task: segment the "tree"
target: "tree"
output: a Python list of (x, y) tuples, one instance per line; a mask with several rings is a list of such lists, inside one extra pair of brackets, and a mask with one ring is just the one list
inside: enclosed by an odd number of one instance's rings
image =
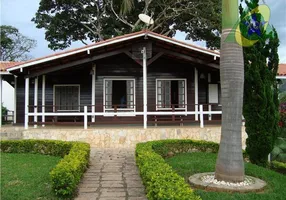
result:
[(0, 45), (1, 43), (0, 54), (0, 60), (3, 61), (22, 61), (30, 59), (32, 57), (28, 54), (36, 45), (36, 41), (25, 36), (21, 34), (17, 28), (10, 26), (2, 25), (4, 26), (0, 26), (1, 32), (1, 38)]
[[(222, 121), (221, 138), (218, 156), (216, 163), (215, 178), (219, 180), (230, 182), (237, 182), (244, 181), (244, 165), (242, 153), (242, 136), (241, 138), (242, 120), (243, 90), (244, 78), (244, 68), (242, 47), (235, 40), (235, 29), (233, 28), (236, 24), (238, 20), (238, 0), (222, 0), (222, 29), (221, 46), (220, 67), (222, 106)], [(226, 39), (231, 36), (234, 39), (227, 41)]]
[(36, 23), (37, 27), (45, 29), (46, 40), (49, 42), (49, 48), (54, 50), (59, 49), (63, 49), (69, 47), (73, 41), (82, 41), (84, 44), (86, 40), (90, 40), (96, 42), (116, 36), (138, 31), (144, 29), (144, 24), (138, 18), (138, 14), (143, 13), (153, 16), (155, 21), (154, 25), (148, 27), (149, 30), (172, 37), (174, 36), (177, 30), (187, 32), (187, 39), (191, 39), (195, 41), (200, 40), (205, 40), (210, 48), (219, 48), (220, 26), (221, 23), (220, 18), (221, 8), (219, 5), (220, 0), (206, 0), (202, 1), (198, 0), (126, 0), (65, 0), (58, 1), (50, 0), (41, 0), (38, 10), (35, 16), (32, 20)]
[[(272, 150), (279, 131), (278, 123), (279, 121), (279, 109), (278, 90), (276, 76), (279, 62), (278, 53), (279, 39), (276, 31), (273, 27), (268, 33), (264, 30), (263, 26), (259, 26), (259, 30), (265, 33), (256, 39), (260, 40), (252, 46), (244, 48), (245, 81), (244, 100), (243, 112), (245, 119), (245, 125), (248, 136), (246, 143), (246, 150), (252, 163), (263, 166), (267, 166), (268, 155)], [(259, 6), (259, 0), (244, 1), (249, 9), (245, 11), (240, 7), (241, 16), (243, 16), (249, 11)], [(247, 21), (254, 20), (263, 24), (263, 16), (259, 13), (251, 18), (245, 20)]]

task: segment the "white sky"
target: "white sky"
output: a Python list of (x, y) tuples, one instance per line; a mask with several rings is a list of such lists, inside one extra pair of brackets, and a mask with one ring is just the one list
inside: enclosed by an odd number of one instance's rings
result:
[[(37, 41), (37, 47), (31, 51), (31, 55), (35, 58), (45, 56), (55, 52), (48, 48), (48, 43), (45, 39), (45, 31), (42, 29), (37, 29), (35, 24), (31, 20), (34, 16), (38, 8), (40, 0), (1, 0), (0, 5), (1, 14), (0, 15), (1, 25), (11, 25), (19, 29), (22, 34), (31, 37)], [(280, 40), (279, 54), (280, 56), (280, 63), (286, 63), (286, 0), (265, 0), (265, 3), (271, 8), (271, 13), (270, 24), (274, 25), (278, 32)], [(3, 84), (3, 101), (5, 106), (10, 110), (14, 110), (14, 99), (13, 88), (5, 82)], [(177, 33), (176, 39), (181, 40), (185, 40), (185, 35), (182, 33)], [(83, 46), (82, 42), (77, 42), (72, 44), (71, 48)], [(204, 45), (204, 42), (197, 42), (194, 44), (200, 45)]]

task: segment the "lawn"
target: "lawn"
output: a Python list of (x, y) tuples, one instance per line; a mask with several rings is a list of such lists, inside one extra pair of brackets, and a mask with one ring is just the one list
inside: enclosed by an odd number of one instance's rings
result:
[(35, 199), (39, 200), (52, 199), (57, 199), (52, 191), (49, 174), (50, 170), (55, 167), (61, 158), (57, 157), (44, 155), (23, 153), (24, 154), (16, 153), (1, 153), (1, 180), (0, 184), (1, 190), (1, 199), (9, 200), (13, 200), (17, 199), (22, 200), (30, 200)]
[[(266, 181), (268, 185), (263, 193), (245, 193), (247, 194), (233, 193), (212, 192), (208, 192), (201, 190), (195, 190), (195, 193), (199, 195), (204, 200), (261, 200), (284, 200), (286, 196), (286, 176), (280, 174), (271, 170), (265, 169), (249, 163), (246, 163), (245, 166), (246, 174), (252, 176), (260, 178)], [(166, 159), (166, 162), (173, 167), (176, 172), (187, 180), (189, 176), (196, 173), (209, 172), (213, 172), (215, 169), (215, 165), (217, 154), (200, 152), (196, 152), (194, 153), (185, 153), (179, 154), (173, 157)]]

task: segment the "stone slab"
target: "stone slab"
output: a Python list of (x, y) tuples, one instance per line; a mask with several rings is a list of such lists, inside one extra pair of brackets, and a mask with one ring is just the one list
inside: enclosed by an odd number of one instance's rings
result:
[(201, 179), (203, 176), (210, 175), (214, 175), (214, 172), (208, 172), (206, 173), (201, 173), (195, 174), (189, 177), (189, 183), (194, 187), (210, 191), (214, 191), (231, 192), (238, 192), (242, 193), (253, 192), (259, 192), (263, 191), (267, 184), (266, 183), (266, 182), (260, 179), (254, 177), (248, 176), (247, 177), (251, 178), (254, 182), (254, 183), (248, 186), (238, 186), (219, 185), (212, 183), (207, 183), (202, 181)]

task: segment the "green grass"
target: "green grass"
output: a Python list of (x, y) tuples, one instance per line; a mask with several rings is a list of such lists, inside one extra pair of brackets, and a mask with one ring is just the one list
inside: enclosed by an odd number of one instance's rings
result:
[(55, 167), (61, 158), (57, 157), (44, 155), (23, 153), (24, 154), (16, 153), (1, 153), (1, 180), (0, 184), (1, 190), (1, 199), (10, 200), (34, 200), (57, 199), (52, 191), (49, 174), (50, 170)]
[[(267, 187), (263, 193), (248, 193), (244, 194), (236, 193), (210, 192), (208, 192), (201, 190), (195, 190), (195, 193), (200, 196), (204, 200), (267, 200), (282, 200), (286, 199), (286, 176), (280, 174), (271, 170), (259, 167), (250, 163), (246, 163), (245, 168), (246, 174), (252, 176), (262, 179), (267, 182)], [(213, 172), (215, 169), (215, 165), (217, 154), (211, 153), (195, 152), (197, 153), (185, 153), (179, 154), (173, 157), (166, 159), (166, 162), (173, 167), (176, 172), (187, 180), (189, 176), (196, 173), (209, 172)]]

